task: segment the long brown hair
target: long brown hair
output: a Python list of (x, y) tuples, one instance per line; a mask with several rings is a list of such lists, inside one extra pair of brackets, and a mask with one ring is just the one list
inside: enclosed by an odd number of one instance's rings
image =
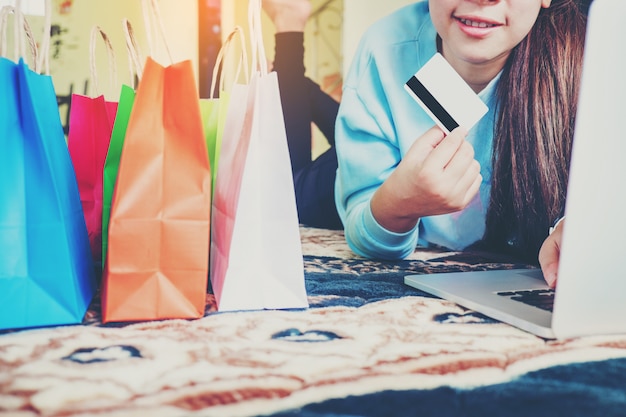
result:
[(551, 224), (560, 214), (564, 207), (581, 69), (586, 23), (586, 15), (573, 0), (553, 0), (550, 7), (542, 9), (532, 30), (523, 41), (514, 48), (503, 70), (497, 89), (498, 106), (494, 137), (493, 171), (491, 196), (486, 221), (486, 230), (483, 242), (490, 249), (509, 254), (527, 262), (536, 263), (538, 252)]

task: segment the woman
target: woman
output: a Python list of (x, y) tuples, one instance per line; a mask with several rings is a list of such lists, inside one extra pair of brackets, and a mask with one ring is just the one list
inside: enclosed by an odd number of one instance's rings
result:
[[(550, 226), (560, 214), (564, 205), (586, 21), (585, 15), (573, 0), (424, 0), (404, 8), (375, 23), (364, 36), (345, 83), (336, 126), (336, 141), (338, 160), (336, 203), (345, 228), (347, 242), (356, 253), (373, 258), (400, 259), (411, 253), (417, 244), (442, 246), (455, 250), (476, 247), (505, 253), (535, 263)], [(435, 52), (440, 52), (491, 109), (468, 133), (459, 127), (446, 137), (403, 89), (404, 84)]]

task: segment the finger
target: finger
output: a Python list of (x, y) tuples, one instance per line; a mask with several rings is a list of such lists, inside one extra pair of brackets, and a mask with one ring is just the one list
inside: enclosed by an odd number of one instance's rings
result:
[(557, 278), (558, 266), (558, 262), (553, 262), (543, 266), (542, 265), (542, 270), (544, 278), (547, 284), (552, 288), (556, 288)]
[(430, 153), (440, 144), (445, 137), (445, 134), (439, 127), (435, 126), (428, 130), (413, 143), (412, 148), (418, 148), (422, 152)]
[[(446, 166), (444, 167), (446, 174), (453, 178), (463, 177), (471, 168), (475, 168), (478, 163), (474, 158), (475, 155), (473, 146), (468, 142), (464, 140), (459, 147)], [(476, 174), (476, 171), (471, 171), (475, 174)]]
[(403, 159), (408, 163), (412, 165), (422, 165), (424, 162), (445, 137), (445, 133), (438, 127), (434, 126), (417, 139), (413, 144)]
[(437, 126), (433, 126), (433, 127), (427, 130), (418, 140), (420, 144), (417, 146), (428, 146), (433, 149), (437, 147), (446, 136), (444, 132)]
[(461, 203), (462, 207), (465, 207), (471, 202), (478, 192), (482, 183), (483, 178), (480, 172), (480, 166), (477, 161), (473, 161), (475, 162), (469, 170), (468, 168), (467, 174), (459, 180), (458, 187), (457, 189), (459, 194), (463, 196)]
[(456, 211), (464, 209), (471, 203), (478, 193), (483, 179), (479, 173), (477, 174), (467, 175), (458, 181), (450, 195), (448, 203), (449, 205), (449, 209)]
[(557, 230), (545, 240), (540, 249), (538, 259), (545, 279), (549, 286), (554, 287), (557, 281), (558, 268), (560, 253), (559, 239), (557, 239), (557, 233), (560, 233), (560, 230)]
[(465, 139), (467, 132), (463, 127), (459, 127), (443, 138), (433, 151), (429, 157), (429, 162), (434, 165), (444, 168), (450, 163), (454, 156), (465, 141)]

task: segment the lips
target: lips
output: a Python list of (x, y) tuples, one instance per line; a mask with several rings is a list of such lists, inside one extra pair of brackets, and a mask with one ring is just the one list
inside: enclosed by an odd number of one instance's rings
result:
[(454, 18), (456, 21), (460, 30), (467, 36), (476, 39), (483, 39), (492, 35), (494, 31), (503, 26), (500, 22), (476, 16), (464, 15), (466, 16), (457, 16)]

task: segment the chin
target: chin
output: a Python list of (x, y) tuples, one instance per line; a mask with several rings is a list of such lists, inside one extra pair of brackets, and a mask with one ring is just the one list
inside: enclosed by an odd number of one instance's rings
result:
[(493, 50), (481, 50), (475, 47), (471, 47), (464, 51), (463, 51), (458, 55), (461, 59), (469, 64), (476, 65), (489, 65), (497, 63), (504, 64), (510, 53), (510, 51), (503, 53), (494, 52)]

